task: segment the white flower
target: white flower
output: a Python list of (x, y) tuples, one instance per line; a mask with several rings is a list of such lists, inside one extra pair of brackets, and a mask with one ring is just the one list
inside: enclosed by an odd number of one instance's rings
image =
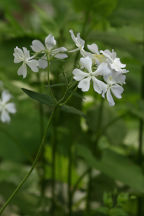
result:
[(85, 72), (77, 68), (73, 70), (74, 79), (77, 81), (79, 81), (78, 88), (79, 88), (84, 92), (88, 91), (90, 87), (90, 83), (92, 79), (93, 83), (93, 87), (95, 91), (99, 94), (103, 94), (105, 93), (107, 89), (107, 85), (105, 83), (95, 77), (99, 76), (99, 74), (96, 69), (96, 71), (92, 72), (92, 61), (90, 57), (84, 57), (86, 58), (81, 58), (80, 61), (81, 67), (87, 71)]
[[(122, 86), (121, 85), (121, 84), (125, 84), (125, 82), (126, 76), (122, 74), (120, 74), (114, 71), (114, 73), (113, 71), (110, 75), (106, 75), (105, 74), (104, 79), (107, 84), (107, 89), (106, 96), (110, 106), (114, 106), (115, 104), (112, 94), (117, 98), (119, 99), (122, 98), (121, 94), (122, 94), (124, 90)], [(104, 98), (104, 93), (103, 96)]]
[(117, 71), (115, 72), (124, 73), (129, 72), (125, 69), (124, 69), (126, 66), (126, 64), (122, 64), (120, 60), (120, 58), (118, 58), (116, 52), (115, 53), (113, 49), (111, 53), (109, 50), (102, 51), (101, 49), (100, 53), (101, 53), (106, 57), (106, 61), (109, 65), (111, 69)]
[(80, 37), (80, 33), (77, 33), (77, 36), (75, 36), (72, 30), (69, 30), (69, 31), (71, 35), (71, 37), (75, 44), (77, 48), (73, 50), (69, 51), (70, 52), (74, 52), (79, 50), (82, 56), (84, 57), (88, 56), (88, 54), (84, 49), (85, 41)]
[(9, 102), (11, 98), (11, 96), (8, 91), (4, 90), (1, 95), (0, 104), (0, 120), (5, 123), (6, 122), (10, 122), (10, 117), (9, 113), (13, 114), (16, 113), (16, 108), (14, 103), (10, 102)]
[(94, 43), (90, 45), (87, 45), (87, 48), (92, 52), (90, 53), (91, 52), (86, 52), (89, 57), (92, 58), (93, 62), (93, 63), (98, 65), (104, 61), (105, 59), (103, 55), (101, 54), (100, 54), (97, 44), (94, 44)]
[(24, 47), (21, 49), (17, 47), (14, 50), (14, 63), (18, 63), (22, 62), (22, 64), (19, 68), (17, 72), (19, 74), (17, 75), (22, 75), (24, 79), (27, 75), (27, 66), (29, 66), (33, 72), (38, 72), (38, 65), (39, 65), (37, 60), (33, 59), (33, 57), (30, 57), (30, 53), (27, 49), (27, 48)]
[(33, 40), (32, 43), (31, 47), (33, 51), (37, 53), (41, 53), (44, 54), (40, 60), (39, 61), (39, 67), (42, 68), (46, 68), (48, 65), (47, 59), (47, 55), (52, 56), (58, 59), (64, 59), (68, 57), (65, 53), (67, 50), (65, 47), (62, 47), (54, 49), (54, 48), (56, 45), (56, 41), (53, 35), (49, 34), (45, 39), (45, 43), (44, 45), (41, 41), (37, 40)]

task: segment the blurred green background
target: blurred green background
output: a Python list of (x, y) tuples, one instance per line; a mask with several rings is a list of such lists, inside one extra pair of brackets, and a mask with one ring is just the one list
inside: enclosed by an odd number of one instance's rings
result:
[[(0, 206), (5, 201), (30, 167), (33, 158), (41, 140), (41, 135), (39, 111), (39, 104), (26, 96), (20, 88), (29, 88), (39, 92), (38, 79), (37, 75), (29, 71), (26, 79), (23, 79), (17, 75), (18, 66), (13, 63), (13, 51), (16, 46), (29, 48), (33, 39), (38, 39), (43, 40), (50, 32), (54, 35), (57, 41), (58, 46), (64, 46), (69, 49), (74, 48), (69, 32), (70, 29), (81, 33), (81, 37), (86, 41), (86, 44), (96, 43), (102, 49), (115, 49), (121, 58), (122, 62), (127, 64), (128, 74), (122, 100), (116, 100), (116, 107), (109, 107), (106, 102), (103, 107), (103, 116), (99, 126), (97, 125), (98, 119), (98, 111), (101, 104), (100, 97), (91, 91), (83, 95), (78, 91), (73, 97), (71, 104), (82, 110), (86, 115), (86, 120), (79, 116), (62, 112), (57, 114), (55, 131), (53, 136), (53, 128), (50, 129), (44, 151), (44, 163), (40, 162), (38, 166), (22, 189), (8, 207), (3, 215), (8, 216), (16, 216), (51, 215), (51, 196), (50, 192), (51, 178), (51, 145), (54, 136), (57, 144), (56, 167), (56, 199), (55, 216), (67, 215), (67, 207), (68, 199), (67, 195), (68, 163), (69, 145), (73, 145), (73, 163), (71, 184), (73, 188), (85, 170), (88, 170), (87, 174), (78, 185), (73, 200), (73, 215), (84, 216), (144, 216), (144, 203), (143, 146), (141, 149), (144, 114), (144, 20), (144, 4), (143, 0), (47, 0), (0, 0), (0, 79), (8, 90), (13, 94), (17, 109), (16, 115), (12, 116), (12, 120), (9, 125), (0, 123)], [(63, 71), (69, 79), (73, 68), (76, 54), (70, 54), (68, 60), (60, 62), (54, 60), (52, 68), (53, 78), (52, 83), (63, 82)], [(64, 86), (59, 86), (54, 89), (58, 98), (64, 91)], [(41, 179), (44, 181), (45, 189), (45, 197), (41, 199)], [(100, 127), (102, 130), (102, 135), (97, 143), (96, 137)], [(44, 105), (44, 112), (47, 117), (50, 110)], [(44, 164), (44, 175), (43, 180), (41, 177), (41, 170)]]

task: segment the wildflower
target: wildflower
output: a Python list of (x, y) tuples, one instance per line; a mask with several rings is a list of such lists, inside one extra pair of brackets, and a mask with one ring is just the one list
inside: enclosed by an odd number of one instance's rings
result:
[(79, 88), (84, 92), (88, 91), (90, 87), (90, 83), (92, 79), (93, 85), (93, 87), (95, 91), (99, 94), (104, 93), (106, 92), (107, 86), (104, 82), (96, 78), (96, 77), (100, 75), (97, 71), (92, 72), (92, 61), (90, 57), (80, 58), (80, 64), (82, 68), (86, 70), (86, 72), (82, 71), (83, 70), (77, 69), (77, 68), (73, 70), (74, 79), (77, 81), (79, 81), (78, 88)]
[(84, 49), (85, 42), (80, 36), (80, 32), (79, 34), (78, 32), (76, 37), (71, 29), (69, 32), (70, 32), (72, 40), (73, 40), (77, 48), (73, 50), (69, 51), (72, 52), (74, 52), (79, 50), (82, 56), (84, 57), (88, 56), (88, 54)]
[(8, 91), (4, 90), (1, 95), (0, 104), (0, 120), (5, 123), (6, 122), (10, 122), (10, 117), (9, 113), (13, 114), (16, 113), (16, 108), (14, 103), (10, 102), (9, 102), (11, 98), (11, 96)]
[(116, 73), (118, 72), (113, 71), (110, 75), (106, 75), (105, 74), (104, 79), (107, 84), (107, 91), (103, 94), (103, 98), (105, 93), (106, 93), (106, 96), (110, 106), (114, 106), (115, 104), (114, 100), (112, 95), (113, 95), (117, 98), (120, 99), (122, 98), (121, 94), (122, 94), (124, 90), (122, 86), (120, 85), (125, 84), (125, 82), (126, 76), (122, 74)]
[(34, 58), (30, 56), (30, 54), (29, 50), (26, 50), (28, 49), (24, 47), (21, 49), (17, 47), (14, 50), (14, 63), (18, 63), (22, 62), (22, 64), (19, 68), (17, 72), (19, 74), (17, 75), (22, 75), (24, 79), (27, 75), (27, 66), (29, 66), (33, 72), (38, 72), (38, 65), (39, 65), (37, 60), (33, 59)]
[(99, 51), (105, 56), (106, 60), (106, 61), (109, 65), (111, 69), (117, 71), (115, 72), (124, 73), (129, 72), (125, 69), (124, 69), (126, 66), (126, 64), (122, 64), (120, 60), (120, 58), (118, 58), (116, 52), (115, 53), (113, 49), (111, 53), (109, 50), (101, 51), (103, 50)]
[(65, 47), (62, 47), (54, 49), (54, 48), (56, 45), (56, 41), (53, 35), (49, 34), (45, 39), (45, 43), (44, 45), (41, 41), (37, 40), (33, 40), (32, 43), (31, 47), (34, 52), (43, 54), (43, 55), (39, 60), (39, 67), (42, 68), (46, 68), (48, 66), (47, 57), (51, 57), (51, 56), (56, 58), (59, 59), (64, 59), (68, 57), (65, 53), (67, 50)]
[(93, 62), (93, 63), (98, 65), (104, 61), (105, 59), (103, 55), (102, 54), (101, 55), (99, 50), (97, 44), (94, 44), (94, 43), (90, 45), (87, 45), (87, 49), (88, 48), (90, 52), (86, 52), (89, 57), (92, 58)]

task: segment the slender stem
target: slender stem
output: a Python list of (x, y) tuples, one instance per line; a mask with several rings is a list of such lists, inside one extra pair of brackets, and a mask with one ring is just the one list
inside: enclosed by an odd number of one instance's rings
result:
[[(44, 148), (44, 144), (43, 147), (41, 155), (41, 158), (40, 158), (42, 166), (41, 165), (40, 169), (42, 169), (42, 174), (41, 171), (39, 175), (40, 179), (40, 183), (41, 197), (41, 201), (42, 201), (45, 195), (45, 160), (44, 153), (45, 149)], [(43, 104), (39, 103), (39, 112), (40, 128), (40, 135), (41, 139), (42, 139), (44, 132), (44, 109)], [(38, 73), (38, 78), (39, 88), (39, 92), (42, 93), (42, 87), (43, 87), (40, 77), (40, 73)], [(39, 171), (39, 167), (38, 170)]]
[[(58, 106), (59, 106), (63, 99), (63, 96), (62, 99), (60, 99), (57, 103), (57, 104), (52, 112), (50, 116), (46, 127), (45, 130), (44, 134), (42, 139), (37, 153), (30, 170), (29, 171), (21, 181), (13, 192), (4, 204), (0, 209), (0, 216), (4, 211), (5, 209), (21, 188), (31, 174), (34, 169), (36, 166), (42, 152), (43, 146), (45, 142), (47, 134), (48, 129), (52, 120), (54, 114)], [(71, 95), (72, 97), (73, 92), (72, 92), (69, 97), (70, 100)], [(62, 104), (65, 104), (67, 102), (67, 98), (66, 101)]]
[(16, 194), (20, 189), (26, 181), (31, 174), (33, 170), (37, 164), (38, 161), (40, 157), (43, 147), (43, 145), (44, 145), (47, 134), (48, 129), (50, 125), (52, 119), (56, 108), (52, 111), (52, 112), (49, 118), (46, 129), (45, 128), (45, 132), (44, 134), (40, 145), (37, 153), (32, 165), (31, 169), (29, 171), (22, 180), (14, 191), (10, 196), (6, 202), (4, 204), (0, 210), (0, 215), (1, 215), (10, 202), (15, 196)]
[(91, 198), (92, 184), (92, 168), (90, 168), (88, 174), (88, 180), (87, 191), (87, 195), (86, 200), (87, 198), (86, 205), (86, 211), (89, 213), (91, 209)]
[(127, 113), (123, 113), (125, 114), (122, 114), (117, 117), (113, 119), (111, 120), (113, 121), (111, 121), (98, 131), (96, 141), (98, 138), (99, 140), (101, 136), (106, 133), (107, 129), (116, 122), (118, 121), (127, 115)]
[(64, 102), (60, 103), (61, 106), (67, 103), (71, 97), (73, 93), (77, 90), (77, 84), (71, 93), (68, 97)]
[(56, 215), (55, 214), (55, 183), (56, 183), (55, 181), (56, 177), (55, 173), (56, 175), (55, 171), (56, 173), (56, 152), (57, 146), (56, 133), (56, 129), (54, 125), (53, 130), (53, 140), (52, 145), (53, 143), (52, 150), (52, 216)]
[[(90, 213), (91, 207), (91, 200), (92, 184), (92, 169), (90, 168), (88, 180), (87, 193), (86, 208), (87, 212)], [(103, 107), (104, 103), (104, 101), (102, 97), (101, 102), (99, 106), (98, 118), (97, 123), (97, 130), (99, 135), (99, 131), (101, 130), (102, 118), (104, 105)], [(97, 146), (100, 137), (97, 137), (97, 138), (94, 144)], [(95, 151), (95, 148), (92, 149)]]
[(70, 141), (68, 152), (69, 163), (68, 164), (68, 204), (69, 216), (72, 216), (72, 190), (71, 192), (72, 184), (72, 144)]
[(80, 183), (85, 176), (89, 173), (90, 169), (89, 167), (87, 170), (83, 172), (81, 176), (79, 177), (74, 186), (72, 192), (72, 196), (74, 196), (74, 194), (76, 191)]

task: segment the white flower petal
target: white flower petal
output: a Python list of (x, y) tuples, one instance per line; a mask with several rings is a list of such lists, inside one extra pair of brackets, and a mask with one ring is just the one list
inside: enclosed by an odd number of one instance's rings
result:
[(5, 123), (6, 122), (10, 122), (10, 117), (7, 111), (6, 110), (2, 110), (1, 114), (0, 118), (1, 116), (1, 121)]
[(71, 35), (71, 37), (75, 44), (77, 44), (77, 40), (74, 34), (73, 30), (69, 30), (69, 31)]
[(111, 94), (110, 89), (111, 88), (108, 89), (106, 94), (107, 98), (108, 101), (110, 106), (114, 106), (115, 104), (115, 103)]
[(87, 69), (90, 74), (92, 71), (92, 61), (90, 57), (84, 57), (86, 58), (81, 58), (80, 60), (80, 64), (82, 67), (83, 68)]
[(77, 36), (77, 45), (81, 47), (82, 49), (84, 47), (85, 41), (80, 37), (80, 33), (78, 33)]
[(110, 74), (112, 71), (109, 67), (107, 63), (104, 62), (100, 64), (97, 69), (94, 73), (96, 73), (98, 75), (104, 75), (102, 76)]
[(48, 65), (48, 63), (46, 59), (47, 58), (42, 57), (42, 58), (38, 60), (39, 66), (39, 68), (45, 69)]
[(90, 82), (91, 78), (90, 77), (86, 77), (88, 78), (83, 79), (79, 82), (78, 87), (79, 88), (84, 92), (88, 91), (90, 87)]
[(88, 76), (88, 73), (86, 73), (79, 69), (74, 69), (72, 73), (73, 73), (74, 77), (75, 80), (78, 81), (82, 80), (83, 79)]
[(16, 113), (16, 108), (14, 103), (9, 103), (5, 105), (5, 109), (10, 113), (14, 113), (12, 114)]
[(38, 61), (33, 59), (34, 60), (29, 60), (27, 63), (27, 64), (31, 69), (33, 72), (38, 72), (38, 68), (39, 64)]
[(113, 49), (112, 52), (109, 50), (103, 50), (105, 51), (101, 50), (100, 53), (101, 53), (107, 58), (110, 60), (114, 60), (115, 59), (117, 55), (116, 52), (115, 53)]
[(59, 53), (53, 56), (56, 58), (59, 59), (64, 59), (68, 57), (68, 55), (63, 53)]
[(121, 73), (119, 73), (115, 71), (113, 71), (111, 75), (114, 83), (121, 84), (125, 84), (126, 76)]
[(84, 47), (85, 41), (80, 37), (80, 33), (77, 34), (77, 36), (76, 38), (72, 30), (68, 31), (70, 32), (72, 40), (73, 40), (75, 44), (79, 49), (83, 49)]
[(31, 47), (34, 52), (41, 52), (41, 51), (45, 50), (45, 48), (41, 41), (37, 40), (33, 40), (32, 43)]
[(67, 51), (68, 50), (64, 47), (62, 47), (52, 50), (52, 54), (54, 54), (61, 53), (62, 51), (62, 53)]
[(129, 71), (130, 70), (122, 69), (122, 73), (128, 73)]
[(117, 71), (118, 72), (122, 72), (122, 69), (126, 67), (126, 64), (122, 64), (119, 58), (115, 58), (113, 62), (110, 64), (112, 69)]
[(95, 54), (99, 54), (98, 47), (97, 45), (93, 43), (94, 44), (88, 45), (87, 44), (88, 49), (93, 53)]
[(50, 50), (56, 45), (56, 41), (53, 35), (49, 34), (45, 39), (45, 44), (48, 50)]
[(107, 85), (103, 82), (100, 80), (99, 80), (93, 76), (92, 78), (93, 82), (93, 87), (95, 91), (99, 94), (102, 94), (100, 93), (104, 94), (105, 94), (105, 93), (107, 89)]
[(25, 77), (26, 79), (27, 72), (27, 68), (25, 63), (23, 63), (19, 68), (17, 72), (17, 73), (19, 76), (22, 75), (24, 79)]
[(24, 60), (24, 54), (22, 50), (23, 49), (21, 49), (17, 47), (14, 49), (13, 57), (14, 55), (14, 63), (19, 63)]
[(4, 103), (8, 102), (11, 98), (11, 94), (7, 91), (5, 89), (2, 93), (1, 97), (2, 99), (3, 104)]
[(115, 97), (119, 99), (122, 98), (121, 94), (122, 94), (124, 90), (123, 87), (117, 84), (115, 86), (114, 84), (111, 88), (111, 90)]
[(26, 60), (30, 59), (30, 52), (27, 48), (23, 47), (23, 51), (25, 59), (28, 59)]

